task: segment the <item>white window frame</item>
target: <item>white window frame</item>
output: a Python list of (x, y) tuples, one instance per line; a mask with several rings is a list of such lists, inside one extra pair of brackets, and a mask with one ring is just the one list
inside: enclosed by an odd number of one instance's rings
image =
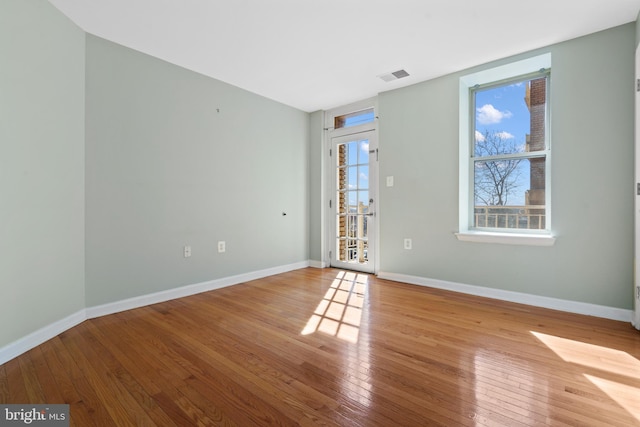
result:
[[(459, 90), (459, 201), (459, 231), (455, 234), (458, 239), (462, 241), (519, 245), (550, 246), (556, 242), (551, 230), (551, 156), (549, 144), (546, 156), (546, 186), (545, 190), (546, 206), (545, 230), (538, 231), (505, 229), (496, 230), (476, 229), (472, 225), (474, 203), (473, 194), (474, 177), (471, 147), (475, 111), (471, 101), (471, 90), (476, 87), (529, 75), (543, 69), (551, 69), (551, 53), (541, 55), (460, 77)], [(550, 130), (550, 115), (548, 112), (546, 128), (548, 145)], [(548, 109), (550, 104), (548, 97), (547, 104)]]

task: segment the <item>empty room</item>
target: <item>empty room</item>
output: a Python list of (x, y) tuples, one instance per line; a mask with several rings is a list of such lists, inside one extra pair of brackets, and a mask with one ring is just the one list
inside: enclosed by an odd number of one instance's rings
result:
[(546, 0), (534, 4), (501, 0), (416, 1), (170, 0), (0, 0), (0, 425), (119, 426), (460, 426), (640, 426), (640, 281), (636, 276), (640, 254), (640, 0), (586, 0), (576, 4)]

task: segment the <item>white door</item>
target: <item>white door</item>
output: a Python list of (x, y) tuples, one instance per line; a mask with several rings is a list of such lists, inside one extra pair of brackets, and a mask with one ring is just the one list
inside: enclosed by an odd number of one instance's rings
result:
[(370, 273), (375, 273), (377, 184), (377, 141), (375, 129), (356, 133), (332, 137), (330, 155), (332, 167), (332, 189), (330, 197), (331, 242), (330, 262), (331, 266)]

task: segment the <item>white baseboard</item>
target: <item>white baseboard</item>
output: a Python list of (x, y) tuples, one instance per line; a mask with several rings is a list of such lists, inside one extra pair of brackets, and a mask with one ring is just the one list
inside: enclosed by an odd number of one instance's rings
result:
[(297, 263), (281, 266), (266, 269), (208, 281), (144, 295), (97, 306), (90, 307), (86, 309), (88, 319), (94, 318), (127, 310), (163, 302), (196, 294), (226, 287), (274, 275), (307, 267), (309, 266), (309, 261), (306, 261)]
[(386, 272), (379, 272), (377, 277), (384, 279), (457, 292), (518, 303), (545, 308), (621, 321), (631, 322), (633, 311), (629, 310), (574, 301), (566, 300), (523, 293), (465, 284), (402, 274)]
[(316, 268), (325, 268), (327, 267), (326, 263), (322, 261), (310, 260), (309, 261), (309, 267)]
[(310, 260), (261, 270), (176, 288), (132, 298), (83, 309), (65, 318), (55, 322), (0, 348), (0, 365), (28, 351), (50, 339), (81, 323), (85, 320), (157, 303), (163, 302), (200, 293), (250, 281), (307, 267), (310, 265)]
[(0, 348), (0, 365), (1, 365), (18, 356), (32, 349), (54, 337), (79, 324), (86, 320), (85, 310), (83, 309), (64, 318), (37, 330), (15, 341)]
[[(163, 302), (258, 279), (307, 267), (325, 268), (324, 263), (316, 261), (305, 261), (204, 282), (92, 307), (81, 310), (0, 348), (0, 365), (1, 365), (86, 320), (152, 304)], [(383, 279), (447, 290), (546, 308), (628, 322), (632, 321), (634, 311), (586, 303), (559, 299), (503, 290), (395, 273), (379, 272), (377, 276)]]

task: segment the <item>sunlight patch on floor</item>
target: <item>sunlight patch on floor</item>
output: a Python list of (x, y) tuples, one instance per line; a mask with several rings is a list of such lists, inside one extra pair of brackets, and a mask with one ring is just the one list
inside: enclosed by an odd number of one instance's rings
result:
[(640, 422), (640, 388), (617, 382), (603, 379), (595, 376), (584, 374), (587, 379), (614, 400), (619, 405), (629, 412), (634, 417)]
[(629, 377), (640, 380), (640, 361), (627, 353), (622, 351), (596, 345), (531, 331), (532, 334), (566, 362), (573, 363)]
[(583, 376), (636, 419), (640, 422), (640, 361), (626, 352), (610, 348), (531, 331), (531, 333), (564, 361), (578, 365), (597, 371), (603, 371), (621, 377), (621, 381), (614, 381), (585, 373)]
[(352, 343), (358, 343), (359, 330), (362, 318), (362, 313), (368, 281), (368, 275), (351, 272), (340, 271), (309, 319), (301, 334), (308, 335), (318, 331)]

